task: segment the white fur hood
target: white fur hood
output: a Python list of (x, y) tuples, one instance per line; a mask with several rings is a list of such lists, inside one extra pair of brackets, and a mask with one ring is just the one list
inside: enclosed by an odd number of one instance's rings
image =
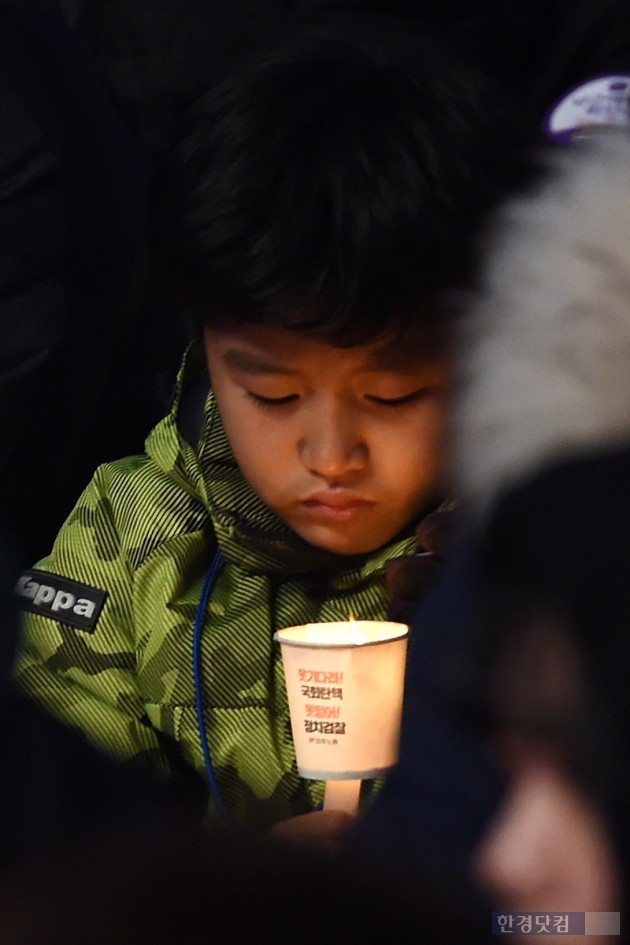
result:
[(452, 424), (451, 453), (454, 488), (474, 514), (482, 513), (499, 492), (540, 464), (567, 454), (630, 438), (630, 133), (622, 130), (579, 139), (549, 157), (550, 171), (536, 191), (505, 206), (490, 231), (482, 293), (460, 325), (458, 360), (459, 383)]

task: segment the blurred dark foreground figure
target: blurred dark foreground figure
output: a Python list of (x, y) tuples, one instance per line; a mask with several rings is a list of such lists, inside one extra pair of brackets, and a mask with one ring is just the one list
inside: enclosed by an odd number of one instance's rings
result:
[(429, 876), (405, 871), (401, 862), (397, 865), (333, 857), (320, 851), (247, 844), (247, 838), (212, 839), (156, 825), (152, 833), (131, 828), (114, 834), (97, 833), (70, 856), (59, 856), (14, 874), (0, 894), (0, 943), (7, 945), (175, 945), (208, 941), (222, 945), (266, 945), (299, 942), (305, 945), (377, 945), (391, 941), (399, 945), (458, 945), (461, 941), (475, 945), (487, 943), (491, 917), (454, 890), (436, 886)]
[[(548, 463), (583, 452), (603, 450), (630, 441), (630, 307), (630, 133), (610, 130), (546, 151), (547, 172), (533, 191), (505, 204), (488, 232), (481, 294), (459, 324), (457, 400), (452, 415), (451, 461), (454, 490), (459, 500), (458, 523), (452, 527), (450, 558), (425, 598), (413, 604), (412, 575), (402, 573), (408, 585), (394, 589), (406, 620), (412, 624), (399, 764), (357, 831), (357, 840), (436, 857), (467, 875), (471, 857), (500, 801), (504, 787), (504, 774), (488, 757), (479, 735), (452, 716), (451, 668), (479, 628), (474, 606), (484, 525), (497, 500)], [(584, 567), (593, 569), (613, 550), (604, 530), (592, 531), (603, 497), (626, 530), (629, 524), (616, 497), (597, 494), (585, 485), (573, 506), (575, 551), (584, 556)], [(445, 549), (433, 542), (443, 558)]]
[(507, 779), (507, 793), (475, 855), (476, 876), (501, 908), (519, 912), (564, 910), (602, 912), (620, 911), (627, 905), (630, 868), (630, 816), (627, 802), (630, 780), (627, 746), (630, 735), (630, 582), (630, 448), (623, 446), (588, 452), (548, 465), (508, 493), (493, 511), (485, 532), (479, 561), (476, 600), (478, 630), (471, 643), (465, 678), (469, 696), (462, 701), (464, 719), (478, 723)]

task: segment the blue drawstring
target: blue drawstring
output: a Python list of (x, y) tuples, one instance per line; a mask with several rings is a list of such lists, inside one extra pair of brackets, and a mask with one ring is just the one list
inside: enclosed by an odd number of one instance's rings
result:
[(228, 812), (221, 794), (213, 764), (207, 734), (204, 713), (203, 682), (201, 659), (201, 640), (205, 613), (209, 596), (215, 581), (222, 559), (221, 550), (217, 549), (205, 581), (195, 617), (193, 645), (193, 671), (197, 720), (207, 777), (218, 808), (223, 818), (228, 824), (232, 824), (232, 818)]

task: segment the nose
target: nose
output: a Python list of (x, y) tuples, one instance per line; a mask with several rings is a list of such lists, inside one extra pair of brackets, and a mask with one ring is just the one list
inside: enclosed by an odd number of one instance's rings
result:
[(363, 469), (368, 462), (368, 447), (350, 411), (340, 407), (318, 412), (310, 421), (299, 442), (298, 448), (301, 461), (310, 472), (328, 481), (333, 482)]

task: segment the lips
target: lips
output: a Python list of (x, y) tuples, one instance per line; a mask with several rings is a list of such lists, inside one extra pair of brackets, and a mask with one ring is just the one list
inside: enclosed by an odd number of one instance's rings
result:
[(374, 502), (361, 497), (346, 493), (319, 493), (303, 501), (302, 506), (308, 515), (316, 518), (333, 521), (344, 521), (352, 518), (373, 508)]

